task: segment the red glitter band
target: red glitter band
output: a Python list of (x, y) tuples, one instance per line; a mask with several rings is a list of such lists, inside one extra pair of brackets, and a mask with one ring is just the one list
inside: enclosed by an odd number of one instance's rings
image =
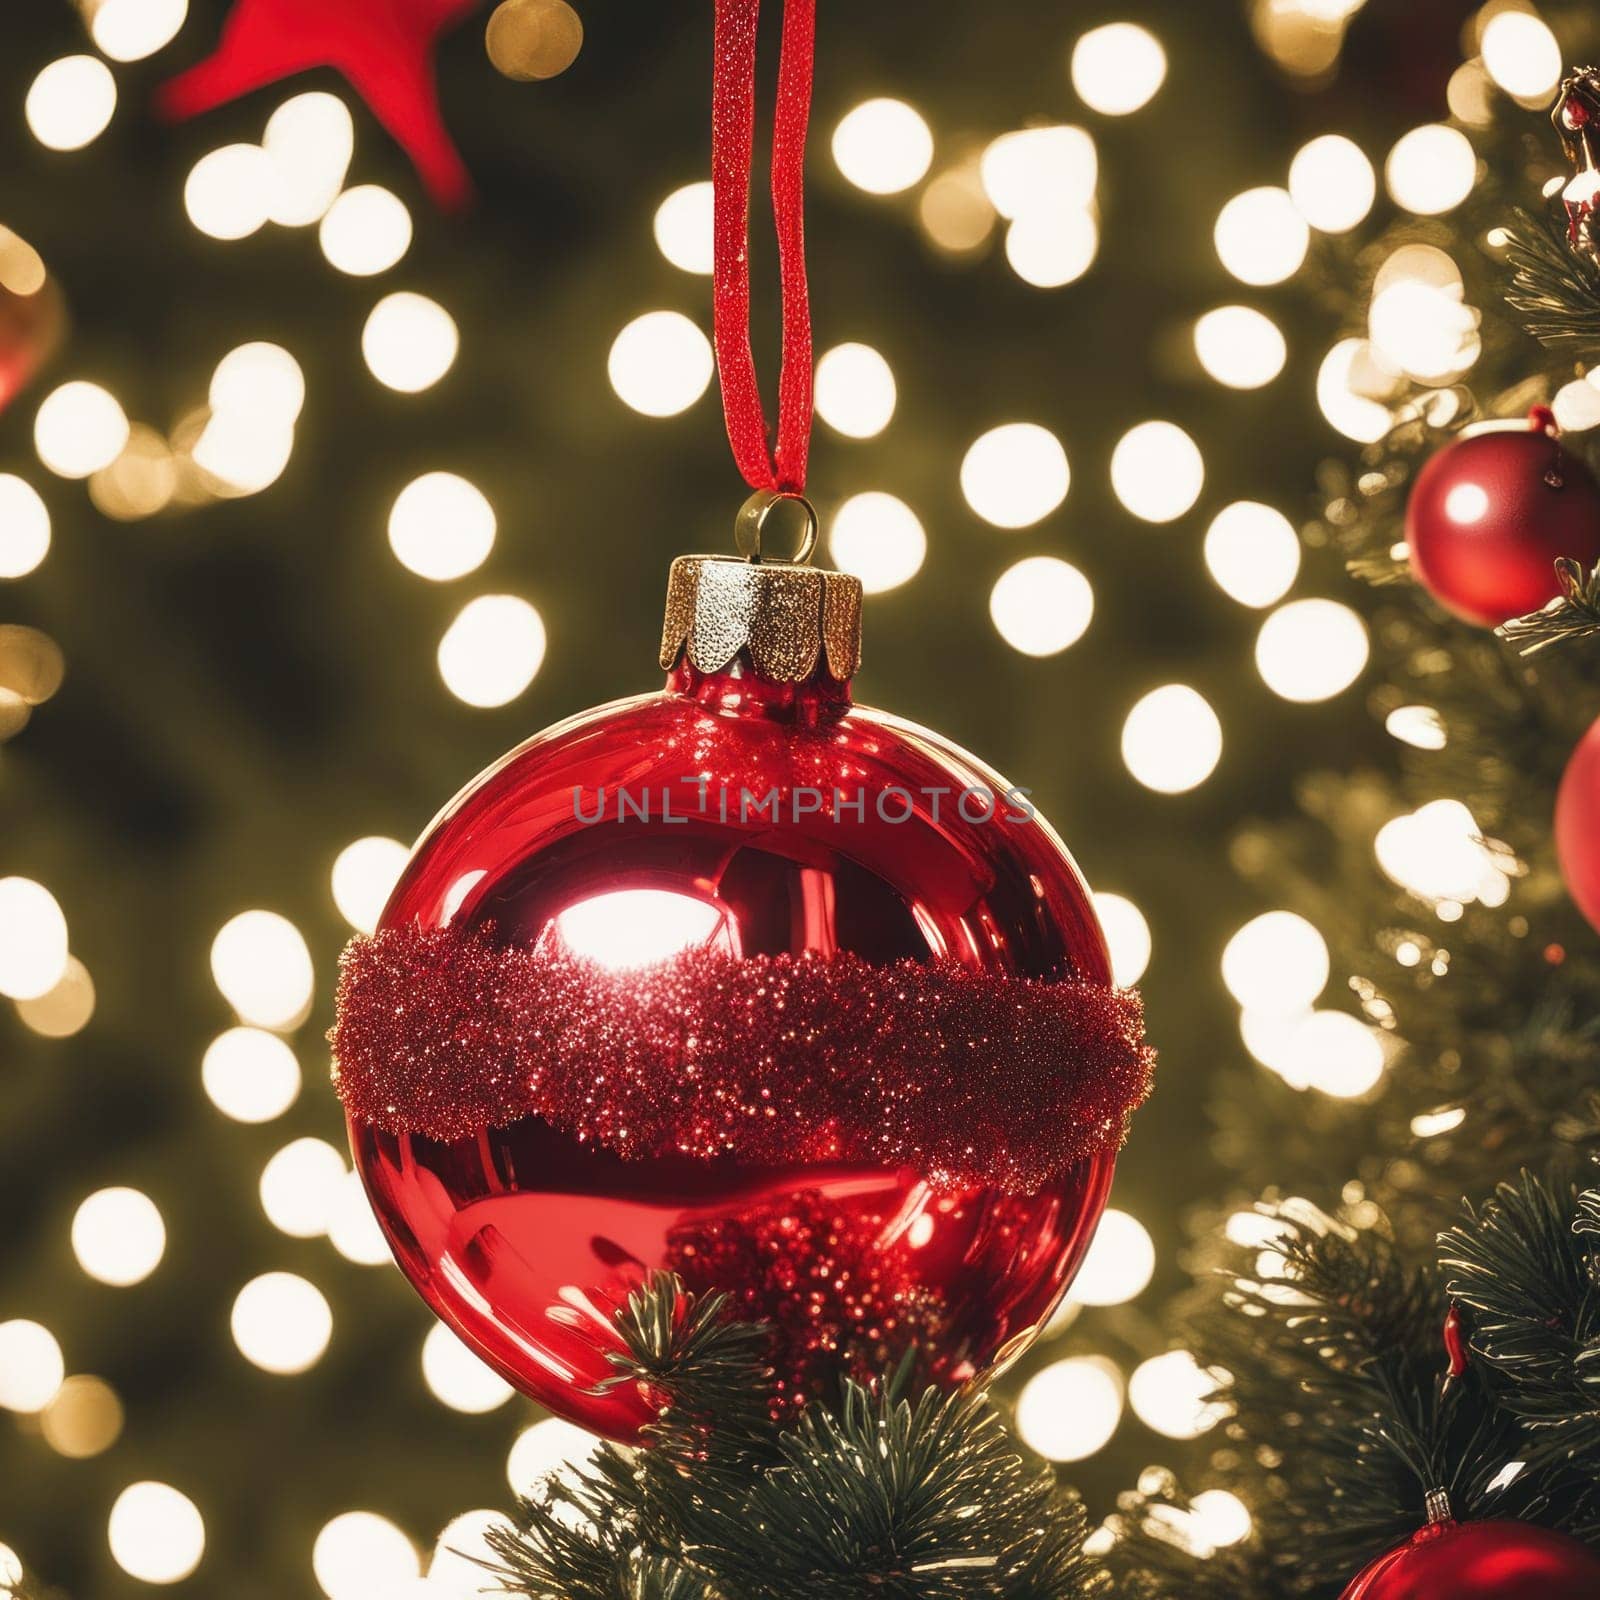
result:
[(699, 947), (643, 969), (611, 971), (553, 944), (506, 948), (479, 934), (405, 927), (353, 939), (342, 956), (333, 1042), (337, 1088), (350, 1116), (389, 1131), (451, 1141), (534, 1113), (563, 1131), (629, 1158), (730, 1155), (750, 1164), (853, 1162), (912, 1167), (937, 1188), (989, 1186), (1028, 1194), (1088, 1157), (1120, 1148), (1129, 1116), (1149, 1092), (1152, 1065), (1138, 994), (1081, 981), (1029, 979), (973, 969), (946, 958), (874, 966), (851, 953), (739, 957)]

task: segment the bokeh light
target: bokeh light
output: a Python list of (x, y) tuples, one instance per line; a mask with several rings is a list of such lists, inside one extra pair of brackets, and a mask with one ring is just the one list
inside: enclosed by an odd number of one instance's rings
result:
[(665, 259), (681, 270), (699, 275), (710, 275), (714, 265), (713, 187), (710, 181), (699, 181), (677, 188), (662, 201), (655, 214), (653, 228), (655, 240)]
[(466, 603), (441, 638), (437, 656), (439, 672), (449, 691), (466, 704), (483, 709), (509, 704), (531, 684), (544, 658), (547, 637), (540, 615), (530, 603), (510, 595), (485, 595)]
[(1098, 249), (1099, 229), (1094, 215), (1087, 210), (1064, 209), (1052, 211), (1037, 207), (1026, 210), (1008, 225), (1005, 246), (1008, 263), (1023, 281), (1038, 288), (1057, 288), (1078, 280), (1093, 263)]
[(1131, 1408), (1146, 1426), (1166, 1437), (1181, 1440), (1195, 1439), (1225, 1418), (1231, 1409), (1225, 1401), (1208, 1399), (1223, 1381), (1217, 1370), (1201, 1368), (1191, 1353), (1178, 1349), (1140, 1363), (1128, 1379), (1128, 1398)]
[(550, 1417), (533, 1424), (520, 1433), (507, 1458), (507, 1480), (514, 1494), (531, 1498), (540, 1485), (550, 1474), (587, 1464), (601, 1442), (594, 1434), (563, 1419)]
[(1304, 1012), (1319, 998), (1329, 979), (1332, 961), (1321, 933), (1308, 920), (1290, 911), (1277, 910), (1255, 916), (1235, 933), (1222, 952), (1221, 968), (1224, 985), (1242, 1008), (1267, 1015)]
[(919, 182), (926, 173), (933, 159), (933, 137), (925, 119), (912, 107), (896, 98), (874, 98), (856, 106), (841, 119), (833, 133), (832, 152), (839, 170), (850, 183), (871, 194), (886, 195), (901, 192)]
[(626, 325), (614, 340), (608, 358), (608, 374), (615, 393), (631, 408), (647, 416), (666, 417), (681, 413), (700, 399), (710, 384), (715, 366), (710, 340), (692, 320), (677, 311), (661, 310), (643, 314)]
[(1410, 130), (1395, 143), (1385, 163), (1385, 183), (1393, 200), (1404, 209), (1420, 215), (1438, 215), (1450, 211), (1469, 195), (1476, 179), (1476, 155), (1468, 138), (1459, 130), (1444, 124), (1430, 124)]
[(818, 414), (837, 431), (851, 438), (870, 438), (882, 432), (894, 415), (897, 395), (895, 377), (885, 358), (871, 346), (859, 343), (846, 343), (829, 349), (818, 362), (815, 377), (815, 401)]
[(1098, 180), (1098, 156), (1093, 139), (1084, 129), (1066, 124), (1022, 129), (999, 136), (986, 147), (979, 163), (982, 185), (997, 213), (1013, 220), (1039, 208), (1054, 213), (1085, 210), (1093, 203)]
[(942, 173), (925, 186), (919, 201), (919, 219), (929, 239), (937, 249), (953, 255), (968, 254), (982, 246), (993, 230), (996, 212), (984, 189), (976, 164), (968, 163)]
[(1262, 679), (1273, 692), (1292, 702), (1307, 703), (1329, 699), (1354, 683), (1366, 666), (1370, 648), (1365, 624), (1351, 608), (1327, 599), (1303, 599), (1282, 605), (1264, 620), (1258, 635), (1254, 657)]
[(1484, 67), (1499, 88), (1520, 101), (1537, 106), (1545, 104), (1555, 92), (1563, 71), (1563, 52), (1555, 36), (1544, 20), (1526, 11), (1507, 8), (1490, 17), (1482, 32), (1481, 53)]
[(543, 82), (564, 72), (578, 58), (585, 34), (581, 17), (565, 0), (504, 0), (492, 14), (485, 33), (485, 47), (491, 63), (501, 73), (516, 82)]
[(1152, 936), (1146, 917), (1132, 901), (1116, 893), (1096, 891), (1093, 896), (1094, 907), (1106, 939), (1111, 958), (1113, 982), (1119, 986), (1126, 987), (1137, 983), (1147, 968), (1152, 952)]
[(1015, 1425), (1025, 1445), (1047, 1459), (1062, 1462), (1082, 1460), (1100, 1451), (1116, 1431), (1123, 1410), (1123, 1385), (1120, 1373), (1112, 1363), (1102, 1357), (1086, 1356), (1057, 1361), (1035, 1373), (1021, 1389), (1015, 1407)]
[(1447, 742), (1447, 731), (1438, 711), (1434, 708), (1422, 705), (1405, 705), (1390, 712), (1385, 722), (1386, 730), (1395, 738), (1418, 749), (1435, 750), (1444, 748)]
[(349, 1262), (364, 1266), (387, 1265), (393, 1258), (358, 1172), (350, 1171), (343, 1176), (333, 1203), (327, 1236), (334, 1249)]
[(436, 1322), (423, 1341), (421, 1363), (424, 1380), (434, 1396), (451, 1409), (467, 1414), (483, 1414), (497, 1409), (511, 1398), (514, 1390), (445, 1324)]
[(100, 0), (93, 7), (89, 22), (90, 34), (97, 48), (109, 59), (123, 63), (144, 59), (161, 49), (176, 37), (187, 17), (189, 0)]
[(114, 461), (92, 475), (89, 482), (90, 500), (106, 517), (126, 521), (151, 517), (171, 503), (178, 488), (178, 464), (166, 436), (143, 424), (132, 424), (127, 443)]
[(0, 1408), (26, 1415), (39, 1413), (53, 1400), (64, 1380), (65, 1368), (61, 1349), (53, 1335), (40, 1324), (26, 1319), (13, 1319), (0, 1323)]
[(1065, 452), (1055, 435), (1038, 424), (1020, 422), (1001, 425), (980, 436), (967, 450), (960, 471), (961, 489), (970, 507), (980, 517), (997, 527), (1012, 529), (1030, 526), (1054, 511), (1066, 497), (1070, 483), (1070, 470)]
[(90, 974), (82, 962), (70, 956), (59, 981), (42, 995), (16, 1001), (16, 1010), (21, 1021), (32, 1031), (42, 1037), (57, 1039), (70, 1037), (81, 1031), (92, 1018), (96, 1001), (95, 988)]
[(387, 295), (373, 308), (362, 330), (362, 349), (368, 368), (380, 383), (402, 393), (417, 393), (437, 383), (453, 365), (460, 342), (455, 322), (443, 307), (428, 297), (413, 292), (403, 291)]
[(1222, 729), (1215, 712), (1200, 693), (1187, 685), (1171, 684), (1150, 691), (1135, 704), (1124, 723), (1121, 746), (1124, 763), (1138, 782), (1157, 792), (1174, 795), (1195, 788), (1213, 772), (1222, 754)]
[(267, 426), (257, 414), (227, 411), (214, 413), (206, 420), (189, 453), (195, 465), (205, 476), (208, 487), (221, 496), (257, 494), (275, 482), (285, 469), (293, 451), (294, 435), (292, 428)]
[(165, 1252), (167, 1232), (160, 1211), (148, 1196), (130, 1187), (105, 1188), (87, 1197), (77, 1208), (71, 1227), (71, 1246), (79, 1265), (88, 1276), (109, 1286), (126, 1287), (141, 1283), (155, 1271)]
[(51, 543), (51, 528), (48, 510), (35, 489), (23, 479), (12, 474), (0, 473), (0, 579), (18, 579), (35, 570), (46, 557)]
[(1287, 190), (1266, 186), (1245, 191), (1229, 200), (1219, 213), (1214, 230), (1214, 244), (1221, 263), (1232, 275), (1248, 285), (1263, 286), (1284, 281), (1300, 268), (1309, 246), (1309, 227)]
[(1447, 253), (1429, 245), (1410, 244), (1393, 252), (1376, 274), (1368, 315), (1368, 330), (1373, 354), (1389, 367), (1425, 382), (1437, 383), (1459, 375), (1476, 360), (1481, 348), (1477, 312), (1463, 302), (1464, 287), (1459, 269)]
[(1468, 806), (1452, 798), (1429, 802), (1410, 813), (1394, 818), (1380, 828), (1373, 842), (1378, 863), (1388, 877), (1417, 897), (1438, 904), (1503, 904), (1508, 894), (1507, 875), (1500, 856), (1486, 847), (1480, 826)]
[(483, 1593), (489, 1566), (500, 1566), (502, 1560), (489, 1540), (490, 1531), (512, 1532), (515, 1524), (504, 1513), (491, 1510), (474, 1510), (456, 1516), (439, 1534), (428, 1568), (428, 1594), (438, 1600), (477, 1600)]
[(178, 1583), (192, 1574), (201, 1562), (205, 1548), (204, 1520), (194, 1502), (173, 1486), (147, 1480), (126, 1487), (113, 1504), (108, 1523), (108, 1542), (113, 1559), (126, 1574), (148, 1584), (163, 1585)]
[(1147, 1230), (1134, 1216), (1111, 1207), (1103, 1213), (1088, 1251), (1068, 1293), (1081, 1305), (1102, 1307), (1122, 1304), (1135, 1298), (1146, 1288), (1153, 1276), (1156, 1258), (1154, 1244)]
[(401, 1593), (421, 1577), (421, 1564), (418, 1552), (401, 1529), (388, 1519), (371, 1512), (353, 1511), (334, 1517), (318, 1533), (311, 1553), (314, 1578), (328, 1600), (386, 1600), (386, 1596)]
[(1071, 55), (1070, 70), (1074, 90), (1089, 108), (1106, 115), (1126, 115), (1141, 109), (1156, 95), (1166, 78), (1167, 57), (1159, 41), (1150, 31), (1133, 23), (1119, 22), (1093, 28), (1078, 40)]
[(227, 1117), (246, 1124), (261, 1124), (279, 1117), (293, 1105), (301, 1090), (302, 1076), (298, 1060), (289, 1045), (277, 1035), (259, 1028), (235, 1027), (219, 1035), (207, 1049), (202, 1061), (202, 1085), (210, 1102)]
[(208, 399), (211, 410), (255, 418), (261, 424), (277, 428), (293, 426), (302, 409), (307, 391), (303, 371), (293, 356), (279, 345), (264, 341), (254, 341), (231, 349), (217, 364), (209, 386)]
[(927, 543), (922, 524), (910, 507), (893, 495), (870, 490), (851, 497), (837, 509), (829, 531), (829, 550), (835, 568), (859, 577), (867, 593), (885, 592), (907, 582), (922, 567)]
[(34, 78), (25, 97), (24, 112), (29, 128), (40, 143), (49, 149), (65, 152), (83, 148), (97, 138), (109, 124), (116, 108), (117, 94), (115, 79), (103, 61), (90, 55), (73, 55), (48, 63)]
[[(1358, 1098), (1373, 1089), (1382, 1078), (1385, 1062), (1384, 1047), (1376, 1031), (1347, 1013), (1321, 1009), (1298, 1019), (1280, 1014), (1275, 1029), (1246, 1031), (1247, 1042), (1260, 1060), (1295, 1089), (1314, 1089), (1335, 1098)], [(1260, 1014), (1246, 1013), (1245, 1022)]]
[(64, 977), (69, 959), (67, 923), (58, 903), (48, 890), (31, 879), (14, 876), (0, 879), (0, 994), (17, 1001), (35, 999), (50, 992)]
[(322, 90), (295, 95), (271, 113), (261, 142), (269, 170), (268, 219), (282, 226), (308, 226), (321, 220), (339, 195), (354, 150), (354, 126), (348, 109), (339, 98)]
[(194, 165), (185, 183), (184, 208), (196, 230), (220, 241), (238, 241), (256, 232), (266, 223), (273, 201), (274, 177), (271, 163), (262, 146), (238, 142), (207, 153)]
[(1133, 515), (1156, 524), (1172, 521), (1186, 513), (1198, 498), (1204, 483), (1204, 462), (1194, 440), (1176, 424), (1157, 420), (1137, 424), (1121, 437), (1114, 449), (1110, 468), (1112, 485), (1118, 499)]
[(285, 916), (266, 910), (248, 910), (230, 919), (215, 937), (211, 951), (211, 969), (217, 987), (244, 1023), (281, 1031), (298, 1025), (309, 1009), (316, 979), (309, 950), (299, 930)]
[(328, 1233), (344, 1189), (348, 1169), (340, 1152), (326, 1141), (313, 1137), (302, 1137), (291, 1142), (272, 1156), (264, 1166), (259, 1185), (259, 1195), (264, 1213), (275, 1228), (293, 1238), (314, 1238)]
[[(76, 1375), (66, 1379), (51, 1402), (39, 1416), (39, 1429), (47, 1444), (58, 1454), (68, 1459), (83, 1460), (102, 1454), (114, 1444), (121, 1435), (125, 1419), (124, 1407), (116, 1392), (102, 1379), (88, 1375)], [(0, 1566), (0, 1579), (5, 1576)]]
[(466, 575), (481, 565), (493, 548), (497, 529), (495, 512), (483, 492), (461, 475), (435, 470), (413, 480), (398, 494), (388, 519), (388, 538), (395, 555), (408, 570), (438, 583)]
[(373, 276), (394, 267), (405, 255), (413, 239), (413, 226), (409, 210), (398, 196), (380, 185), (366, 184), (349, 188), (334, 199), (319, 223), (319, 245), (327, 261), (338, 270), (353, 276)]
[(382, 836), (368, 836), (352, 842), (336, 857), (331, 874), (331, 891), (336, 906), (347, 922), (359, 932), (371, 934), (409, 856), (408, 848), (398, 840)]
[(119, 403), (107, 390), (90, 382), (75, 379), (58, 387), (42, 402), (35, 416), (34, 440), (41, 463), (61, 477), (83, 479), (113, 462), (129, 440), (129, 422)]
[(1242, 605), (1259, 608), (1273, 604), (1290, 590), (1298, 574), (1301, 558), (1300, 542), (1292, 525), (1282, 513), (1259, 502), (1239, 501), (1222, 508), (1209, 524), (1204, 545), (1204, 559), (1213, 578), (1225, 593)]
[(295, 1375), (309, 1370), (321, 1359), (331, 1340), (333, 1324), (331, 1309), (324, 1295), (310, 1281), (289, 1272), (275, 1271), (258, 1276), (240, 1290), (231, 1309), (230, 1326), (235, 1344), (246, 1359), (261, 1370), (276, 1375)]
[(1048, 555), (1022, 559), (1004, 572), (990, 594), (990, 616), (1003, 639), (1018, 651), (1037, 658), (1057, 654), (1081, 638), (1092, 619), (1094, 604), (1093, 589), (1081, 571), (1065, 561)]
[[(1335, 343), (1319, 367), (1316, 386), (1319, 407), (1331, 426), (1346, 437), (1361, 443), (1375, 442), (1388, 432), (1393, 420), (1389, 407), (1373, 396), (1373, 379), (1383, 376), (1374, 361), (1368, 341), (1357, 338), (1348, 338)], [(1391, 391), (1396, 386), (1392, 373), (1386, 385)]]
[(1305, 222), (1322, 232), (1331, 234), (1344, 233), (1366, 218), (1376, 198), (1377, 180), (1374, 168), (1360, 147), (1344, 135), (1328, 134), (1312, 139), (1297, 152), (1289, 168), (1288, 191)]
[(1279, 375), (1287, 359), (1287, 344), (1281, 331), (1270, 318), (1255, 309), (1232, 304), (1209, 311), (1196, 320), (1193, 337), (1197, 358), (1208, 375), (1226, 386), (1239, 389), (1261, 388)]

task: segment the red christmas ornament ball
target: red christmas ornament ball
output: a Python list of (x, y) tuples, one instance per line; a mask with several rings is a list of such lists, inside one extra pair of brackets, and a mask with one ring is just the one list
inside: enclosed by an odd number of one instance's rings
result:
[(1588, 567), (1600, 559), (1600, 489), (1589, 472), (1557, 439), (1548, 412), (1538, 408), (1526, 426), (1492, 429), (1456, 439), (1433, 455), (1419, 474), (1406, 507), (1406, 534), (1413, 574), (1441, 605), (1464, 620), (1490, 627), (1539, 609), (1559, 593), (1554, 561), (1568, 556)]
[(1558, 859), (1570, 895), (1590, 923), (1600, 932), (1600, 719), (1582, 737), (1569, 760), (1557, 793), (1554, 828)]
[(532, 738), (475, 781), (443, 811), (419, 844), (372, 939), (354, 941), (345, 959), (333, 1042), (357, 1165), (400, 1265), (432, 1309), (508, 1380), (556, 1412), (607, 1435), (630, 1439), (654, 1413), (655, 1398), (614, 1382), (615, 1312), (651, 1270), (673, 1269), (694, 1289), (726, 1289), (742, 1315), (771, 1322), (782, 1407), (835, 1389), (842, 1369), (872, 1376), (917, 1345), (931, 1379), (959, 1382), (1021, 1350), (1050, 1315), (1080, 1263), (1103, 1208), (1127, 1117), (1149, 1086), (1136, 998), (1111, 987), (1106, 947), (1084, 882), (1058, 838), (998, 776), (936, 734), (852, 704), (843, 645), (801, 677), (763, 669), (761, 643), (790, 637), (739, 624), (757, 640), (706, 667), (675, 651), (665, 690), (585, 712)]
[(1342, 1600), (1593, 1600), (1600, 1595), (1600, 1558), (1587, 1546), (1566, 1535), (1525, 1522), (1498, 1520), (1461, 1523), (1446, 1521), (1422, 1529), (1406, 1543), (1370, 1564), (1343, 1593)]

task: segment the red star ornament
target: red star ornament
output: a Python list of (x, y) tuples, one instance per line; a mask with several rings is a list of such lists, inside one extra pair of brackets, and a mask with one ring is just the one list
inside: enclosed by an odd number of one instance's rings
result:
[(433, 55), (439, 37), (477, 7), (480, 0), (237, 0), (225, 23), (219, 44), (211, 55), (161, 87), (156, 103), (160, 113), (175, 120), (187, 119), (297, 73), (327, 65), (340, 73), (407, 154), (438, 205), (459, 210), (472, 196), (471, 180), (445, 125), (438, 100)]

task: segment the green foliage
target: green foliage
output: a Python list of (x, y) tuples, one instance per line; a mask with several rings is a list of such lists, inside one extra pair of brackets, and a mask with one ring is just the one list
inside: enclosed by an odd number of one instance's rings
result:
[(1600, 347), (1600, 266), (1569, 244), (1565, 218), (1554, 208), (1540, 220), (1518, 212), (1511, 229), (1507, 255), (1511, 283), (1505, 294), (1506, 302), (1519, 313), (1528, 332), (1547, 346), (1590, 358)]
[(838, 1406), (813, 1406), (791, 1427), (772, 1422), (770, 1374), (761, 1366), (761, 1330), (728, 1320), (723, 1296), (697, 1300), (662, 1275), (634, 1295), (619, 1322), (627, 1346), (616, 1381), (645, 1384), (664, 1401), (640, 1451), (604, 1446), (589, 1470), (550, 1480), (536, 1500), (523, 1502), (518, 1530), (496, 1538), (506, 1590), (531, 1600), (848, 1600), (868, 1593), (895, 1600), (1080, 1600), (1106, 1593), (1108, 1580), (1081, 1549), (1088, 1530), (1083, 1507), (1041, 1463), (1027, 1461), (981, 1390), (905, 1395), (910, 1365), (869, 1390), (846, 1382)]

